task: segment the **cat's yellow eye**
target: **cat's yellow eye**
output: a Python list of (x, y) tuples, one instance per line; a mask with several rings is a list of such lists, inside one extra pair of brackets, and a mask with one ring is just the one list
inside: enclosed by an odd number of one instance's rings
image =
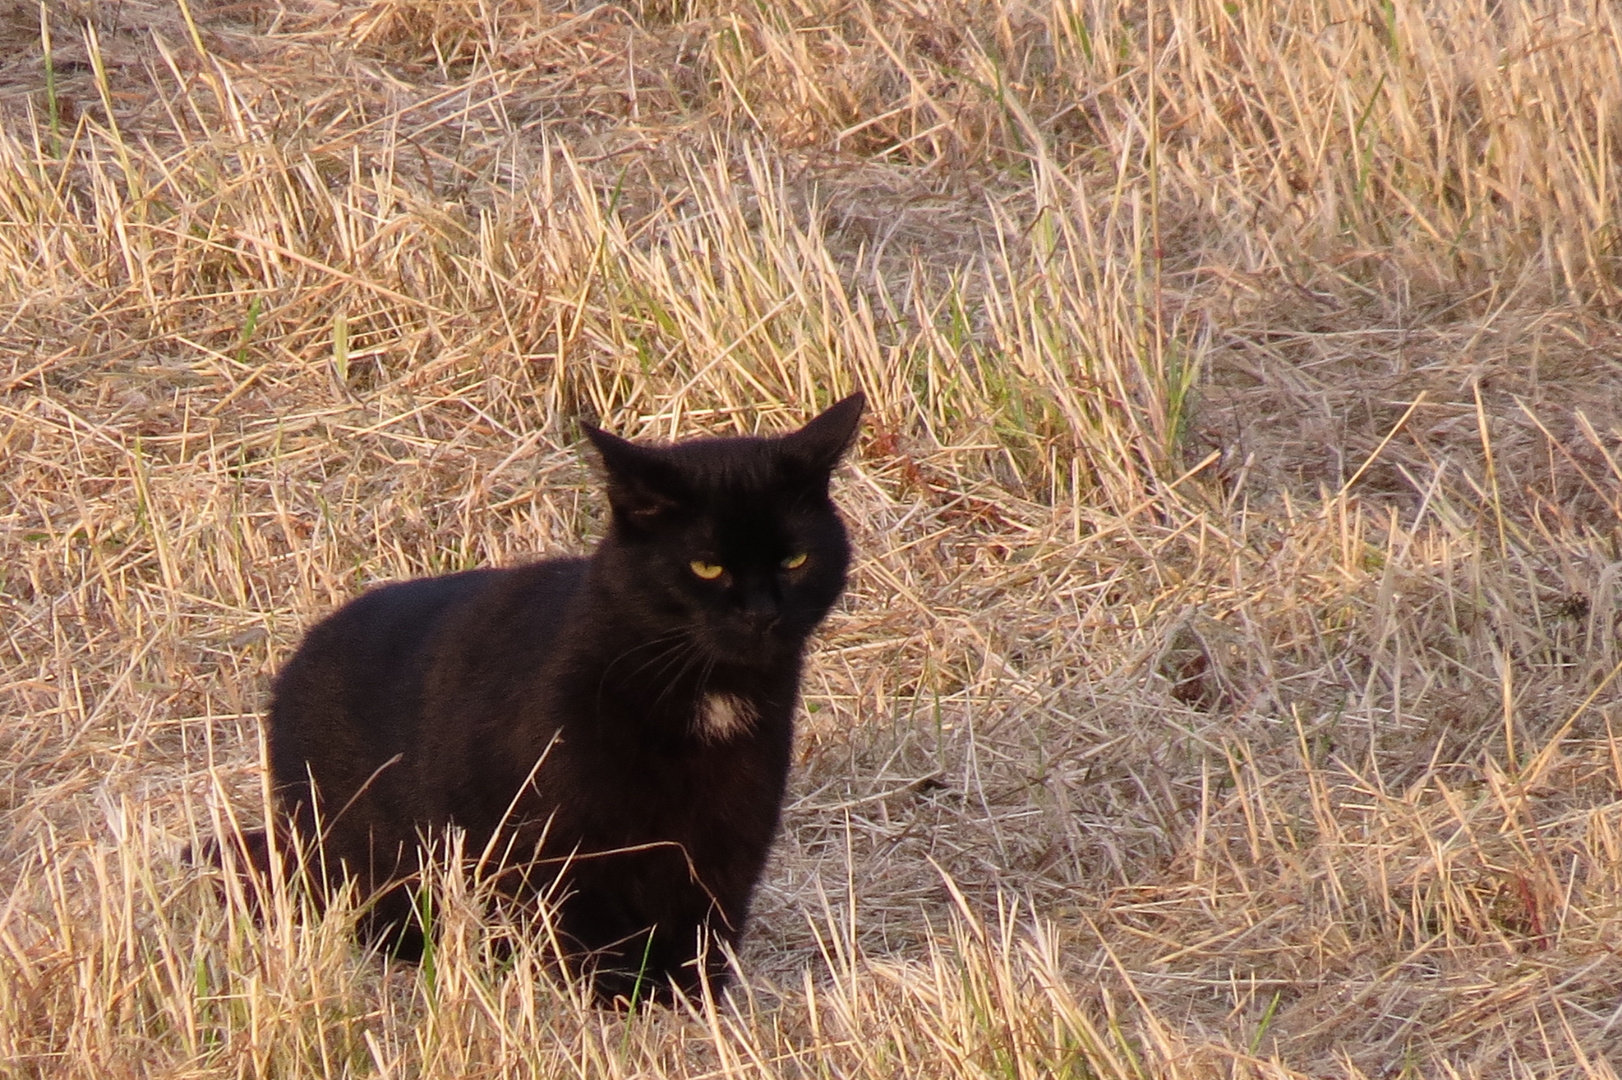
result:
[(715, 580), (725, 571), (721, 565), (707, 563), (701, 560), (692, 560), (689, 565), (695, 575), (704, 580)]
[(804, 565), (807, 562), (808, 554), (801, 552), (783, 560), (781, 564), (784, 569), (792, 570), (797, 569)]

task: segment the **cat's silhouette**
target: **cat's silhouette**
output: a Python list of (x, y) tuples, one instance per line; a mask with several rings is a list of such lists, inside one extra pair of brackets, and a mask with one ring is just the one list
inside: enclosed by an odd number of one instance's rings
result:
[[(521, 901), (548, 894), (565, 958), (607, 1000), (718, 986), (727, 971), (719, 944), (738, 941), (780, 817), (805, 643), (843, 590), (850, 554), (846, 531), (828, 493), (830, 473), (855, 436), (865, 399), (855, 393), (787, 436), (708, 438), (661, 446), (633, 443), (585, 425), (601, 459), (612, 517), (606, 534), (589, 557), (551, 559), (511, 569), (484, 569), (375, 587), (315, 625), (275, 680), (268, 720), (269, 765), (283, 820), (309, 855), (310, 878), (330, 888), (347, 877), (371, 900), (361, 931), (400, 957), (418, 957), (425, 945), (417, 897), (424, 840), (460, 830), (469, 861), (488, 851), (500, 894)], [(245, 859), (264, 868), (269, 847), (261, 835), (242, 842)]]

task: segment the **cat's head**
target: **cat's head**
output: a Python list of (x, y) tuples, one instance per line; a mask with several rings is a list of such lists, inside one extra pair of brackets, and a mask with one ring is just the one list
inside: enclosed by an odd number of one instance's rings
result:
[(602, 551), (616, 600), (636, 607), (642, 621), (686, 629), (713, 661), (757, 664), (797, 650), (839, 596), (851, 556), (845, 530), (828, 494), (830, 474), (855, 436), (866, 398), (859, 392), (840, 401), (791, 434), (777, 437), (704, 438), (665, 446), (632, 443), (587, 424), (582, 426), (601, 456), (613, 520)]

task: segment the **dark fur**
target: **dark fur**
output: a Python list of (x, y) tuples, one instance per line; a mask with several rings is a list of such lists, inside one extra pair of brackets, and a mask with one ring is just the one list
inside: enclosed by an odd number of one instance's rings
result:
[[(591, 975), (602, 999), (660, 991), (669, 981), (688, 992), (726, 977), (717, 941), (737, 942), (780, 817), (804, 644), (843, 589), (849, 556), (845, 530), (827, 494), (829, 474), (854, 435), (864, 401), (855, 394), (786, 437), (705, 439), (663, 447), (641, 446), (586, 427), (602, 458), (612, 513), (610, 530), (589, 558), (559, 558), (509, 570), (486, 569), (375, 587), (314, 627), (275, 681), (269, 717), (270, 768), (281, 807), (307, 849), (321, 852), (316, 876), (333, 883), (348, 875), (374, 900), (362, 932), (409, 959), (423, 950), (410, 879), (420, 871), (420, 839), (460, 828), (470, 861), (495, 837), (500, 892), (521, 900), (555, 889), (559, 930), (571, 965)], [(721, 739), (698, 724), (707, 695), (718, 694), (756, 714), (748, 728)], [(694, 559), (727, 567), (722, 579), (703, 581), (689, 567)], [(250, 837), (245, 858), (253, 864), (264, 844)], [(809, 557), (797, 571), (781, 564), (801, 551)]]

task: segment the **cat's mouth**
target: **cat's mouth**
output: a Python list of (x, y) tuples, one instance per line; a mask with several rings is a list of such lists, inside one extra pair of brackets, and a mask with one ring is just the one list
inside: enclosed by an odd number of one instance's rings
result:
[(754, 664), (778, 658), (788, 651), (791, 643), (782, 632), (782, 620), (775, 618), (769, 622), (730, 620), (713, 623), (707, 627), (707, 637), (717, 659), (745, 664)]

